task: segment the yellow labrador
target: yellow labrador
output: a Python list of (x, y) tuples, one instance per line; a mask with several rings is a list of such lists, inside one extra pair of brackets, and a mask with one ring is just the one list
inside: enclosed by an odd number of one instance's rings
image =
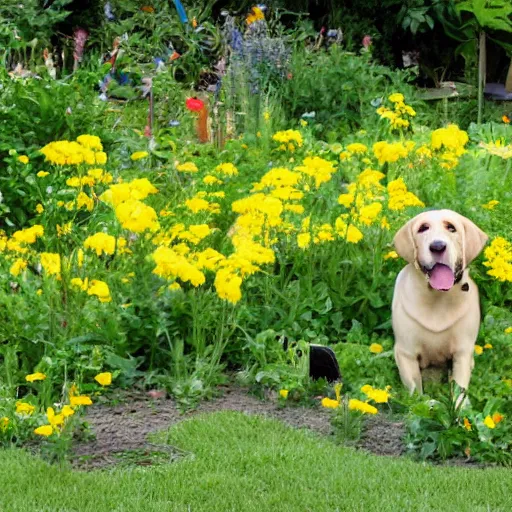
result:
[(474, 364), (474, 348), (480, 324), (480, 310), (478, 288), (469, 276), (467, 267), (480, 253), (488, 239), (487, 235), (468, 219), (450, 210), (436, 210), (422, 213), (412, 219), (396, 233), (394, 243), (398, 254), (409, 263), (399, 274), (396, 280), (392, 305), (392, 322), (395, 338), (395, 357), (402, 381), (412, 394), (415, 390), (422, 394), (422, 381), (421, 370), (430, 366), (439, 366), (452, 361), (452, 377), (459, 386), (467, 390)]

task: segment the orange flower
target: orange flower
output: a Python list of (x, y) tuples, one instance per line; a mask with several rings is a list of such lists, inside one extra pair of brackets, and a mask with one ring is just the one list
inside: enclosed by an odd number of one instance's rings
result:
[(143, 6), (141, 9), (143, 12), (152, 13), (156, 10), (151, 6)]
[(497, 412), (493, 414), (492, 419), (493, 420), (495, 424), (497, 424), (503, 420), (504, 416), (501, 414)]
[(472, 429), (471, 424), (467, 418), (464, 418), (464, 428), (469, 431), (473, 430)]
[(510, 124), (510, 119), (507, 115), (503, 115), (502, 117), (502, 121), (506, 124)]

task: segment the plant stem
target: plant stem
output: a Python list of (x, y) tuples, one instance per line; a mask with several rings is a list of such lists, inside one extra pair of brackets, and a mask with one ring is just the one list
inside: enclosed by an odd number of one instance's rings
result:
[(479, 51), (478, 74), (478, 112), (477, 123), (480, 125), (482, 122), (483, 107), (484, 97), (483, 95), (484, 91), (484, 86), (486, 78), (486, 33), (482, 30), (479, 36)]

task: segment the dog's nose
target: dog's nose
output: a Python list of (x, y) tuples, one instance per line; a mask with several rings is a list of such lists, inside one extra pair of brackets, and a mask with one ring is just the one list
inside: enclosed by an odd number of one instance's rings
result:
[(436, 240), (431, 243), (429, 247), (431, 252), (437, 253), (441, 253), (445, 251), (446, 247), (446, 243), (444, 241)]

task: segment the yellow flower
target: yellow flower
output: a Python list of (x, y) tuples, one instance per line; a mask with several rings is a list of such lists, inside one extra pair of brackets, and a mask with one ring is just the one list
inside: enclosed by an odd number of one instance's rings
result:
[(28, 415), (32, 415), (35, 410), (35, 406), (26, 402), (18, 401), (16, 403), (16, 412), (17, 414)]
[(435, 150), (440, 150), (444, 149), (450, 152), (456, 157), (461, 156), (465, 151), (464, 147), (470, 139), (466, 131), (460, 130), (457, 125), (450, 124), (445, 128), (441, 128), (431, 133), (431, 147)]
[(206, 175), (202, 180), (205, 185), (223, 184), (221, 183), (223, 183), (222, 180), (221, 180), (216, 177), (212, 175)]
[(339, 407), (340, 403), (338, 400), (331, 399), (327, 397), (324, 397), (321, 401), (321, 405), (326, 408), (331, 408), (333, 409)]
[(89, 396), (82, 395), (78, 395), (80, 396), (70, 396), (70, 404), (72, 407), (81, 406), (85, 406), (92, 405), (92, 401)]
[[(302, 148), (303, 143), (303, 139), (301, 133), (297, 130), (289, 130), (283, 131), (278, 132), (273, 135), (273, 140), (281, 144), (286, 145), (292, 143), (295, 150), (295, 145)], [(286, 150), (288, 146), (284, 146), (284, 150)]]
[(375, 156), (378, 160), (380, 165), (383, 165), (385, 163), (392, 163), (397, 161), (401, 158), (405, 158), (408, 154), (408, 150), (406, 146), (399, 142), (391, 143), (384, 141), (379, 141), (373, 145), (373, 151)]
[(353, 225), (347, 225), (344, 216), (341, 216), (336, 219), (335, 224), (336, 231), (338, 235), (342, 238), (344, 238), (347, 242), (356, 244), (363, 239), (363, 235), (359, 229)]
[(61, 271), (61, 259), (59, 254), (55, 253), (47, 253), (45, 252), (40, 254), (40, 259), (41, 265), (45, 271), (47, 275), (59, 275)]
[(201, 211), (206, 211), (210, 208), (210, 204), (207, 200), (195, 197), (192, 198), (185, 201), (185, 203), (186, 207), (192, 211), (193, 213), (197, 213)]
[(489, 343), (487, 343), (484, 345), (484, 349), (492, 349), (493, 347), (493, 345)]
[(371, 405), (356, 399), (350, 399), (349, 402), (349, 410), (356, 410), (363, 413), (364, 414), (368, 413), (369, 414), (377, 414), (378, 410), (378, 409)]
[(39, 225), (34, 225), (34, 226), (17, 231), (11, 236), (16, 242), (23, 243), (31, 244), (35, 243), (37, 238), (43, 236), (44, 232), (43, 226)]
[(266, 110), (263, 114), (263, 117), (265, 121), (268, 121), (270, 118), (270, 113), (267, 111)]
[(62, 226), (58, 224), (56, 225), (58, 238), (62, 237), (63, 236), (68, 235), (72, 232), (73, 224), (72, 222), (69, 222), (62, 225)]
[(369, 400), (373, 400), (377, 403), (387, 403), (391, 395), (390, 394), (387, 389), (376, 389), (369, 385), (364, 385), (361, 389), (362, 392), (366, 394)]
[(66, 181), (66, 185), (70, 187), (77, 188), (81, 186), (81, 181), (79, 177), (71, 177), (73, 178), (68, 178)]
[(95, 376), (94, 379), (102, 386), (107, 386), (111, 385), (112, 381), (112, 374), (109, 372), (104, 372)]
[(475, 354), (477, 355), (481, 355), (483, 352), (483, 347), (479, 345), (475, 345), (474, 350)]
[(384, 255), (384, 260), (393, 259), (397, 259), (398, 257), (398, 255), (396, 251), (391, 251)]
[(89, 281), (87, 277), (84, 281), (80, 278), (72, 278), (69, 283), (73, 286), (78, 287), (83, 291), (87, 291), (89, 285)]
[(397, 103), (404, 102), (405, 100), (404, 95), (400, 93), (393, 93), (387, 98), (393, 103)]
[(303, 161), (302, 165), (295, 168), (295, 170), (300, 172), (315, 179), (315, 186), (317, 189), (324, 183), (329, 182), (336, 171), (336, 167), (334, 163), (316, 156), (314, 157), (306, 157)]
[(8, 417), (1, 417), (0, 420), (0, 432), (5, 432), (7, 429), (10, 421)]
[(512, 244), (503, 238), (497, 236), (485, 250), (484, 253), (486, 260), (483, 264), (491, 269), (486, 272), (500, 281), (512, 281)]
[(139, 152), (134, 152), (130, 157), (132, 161), (136, 161), (147, 157), (149, 154), (148, 152), (144, 151), (137, 151)]
[(93, 210), (94, 206), (94, 200), (88, 196), (88, 195), (83, 192), (80, 192), (77, 197), (77, 203), (76, 205), (77, 209), (81, 209), (83, 207), (87, 209), (90, 213)]
[(97, 296), (101, 303), (111, 302), (110, 290), (108, 286), (105, 282), (98, 280), (91, 280), (89, 286), (87, 290), (87, 294)]
[(55, 414), (55, 412), (53, 408), (48, 406), (47, 411), (47, 417), (48, 421), (53, 428), (58, 427), (63, 425), (65, 420), (65, 418), (63, 414), (59, 413), (60, 414)]
[(25, 165), (28, 164), (29, 160), (28, 156), (24, 155), (22, 155), (18, 157), (18, 161)]
[(254, 6), (251, 10), (250, 14), (246, 17), (246, 23), (249, 25), (258, 21), (263, 20), (265, 19), (263, 11), (258, 7)]
[(284, 399), (287, 399), (289, 392), (289, 390), (285, 389), (281, 389), (279, 392), (280, 396)]
[(306, 120), (302, 119), (300, 121), (301, 128), (302, 126), (303, 128), (307, 126), (308, 124), (308, 122)]
[(79, 144), (85, 148), (97, 151), (102, 151), (103, 147), (101, 143), (101, 139), (98, 136), (86, 134), (81, 134), (83, 135), (78, 136), (76, 140)]
[(159, 227), (156, 213), (154, 209), (138, 200), (130, 199), (118, 205), (115, 210), (116, 217), (124, 228), (135, 233), (140, 233), (146, 230), (156, 231)]
[(75, 414), (75, 412), (73, 408), (69, 405), (64, 405), (61, 411), (61, 414), (66, 418)]
[(178, 278), (185, 282), (189, 282), (195, 287), (202, 285), (205, 281), (205, 275), (183, 255), (176, 252), (176, 245), (173, 249), (163, 246), (159, 246), (152, 255), (156, 265), (152, 273), (164, 278)]
[(219, 297), (235, 305), (241, 298), (241, 289), (242, 279), (229, 268), (222, 268), (217, 271), (214, 283), (215, 288)]
[(49, 175), (51, 173), (44, 171), (39, 171), (36, 175), (37, 177), (42, 178), (43, 178)]
[(215, 169), (215, 172), (228, 176), (234, 176), (238, 175), (238, 169), (231, 163), (221, 163), (223, 164), (219, 164)]
[(102, 152), (97, 152), (95, 155), (95, 161), (93, 162), (86, 162), (92, 164), (104, 165), (107, 161), (107, 157), (106, 153)]
[(407, 186), (401, 177), (388, 183), (387, 188), (389, 195), (388, 204), (388, 208), (392, 210), (399, 211), (410, 206), (416, 206), (425, 207), (424, 203), (415, 195), (407, 190)]
[(41, 436), (48, 437), (53, 434), (53, 427), (50, 425), (44, 425), (39, 427), (34, 430), (34, 433)]
[(31, 382), (44, 380), (46, 379), (46, 375), (45, 374), (40, 372), (35, 372), (37, 373), (30, 374), (25, 377), (25, 379), (27, 382)]
[(382, 204), (379, 202), (375, 202), (363, 207), (359, 210), (359, 214), (358, 221), (367, 226), (370, 226), (378, 217), (382, 210)]
[(496, 200), (492, 200), (487, 203), (482, 205), (482, 208), (490, 210), (493, 210), (495, 206), (497, 206), (499, 203), (500, 202)]
[(346, 149), (351, 153), (362, 154), (366, 153), (368, 150), (367, 146), (361, 143), (353, 143), (348, 145)]
[(192, 162), (187, 162), (182, 164), (176, 165), (176, 170), (180, 172), (184, 172), (197, 173), (198, 169), (196, 165)]
[(383, 348), (381, 344), (376, 343), (372, 343), (369, 348), (370, 352), (374, 354), (378, 354), (382, 352), (383, 350)]
[[(94, 249), (98, 257), (103, 253), (107, 255), (113, 255), (116, 249), (116, 239), (115, 237), (102, 232), (100, 232), (88, 237), (84, 242), (84, 248), (89, 249)], [(126, 243), (123, 238), (124, 244)]]
[(36, 205), (36, 211), (39, 215), (40, 214), (44, 212), (44, 208), (42, 204), (40, 204), (40, 203)]
[(473, 430), (471, 424), (467, 418), (464, 418), (464, 428), (469, 431)]
[(484, 420), (484, 425), (490, 429), (494, 429), (496, 426), (496, 425), (491, 416), (488, 415)]
[(512, 333), (512, 327), (508, 327), (503, 331), (507, 334), (508, 334)]
[(182, 289), (179, 283), (175, 282), (170, 285), (169, 285), (168, 289), (171, 291), (178, 291)]
[(36, 292), (37, 295), (40, 296), (43, 294), (43, 290), (42, 289), (38, 289)]
[(22, 258), (17, 258), (13, 264), (11, 266), (9, 271), (11, 275), (15, 277), (19, 276), (19, 275), (23, 270), (27, 268), (28, 264), (28, 262)]

